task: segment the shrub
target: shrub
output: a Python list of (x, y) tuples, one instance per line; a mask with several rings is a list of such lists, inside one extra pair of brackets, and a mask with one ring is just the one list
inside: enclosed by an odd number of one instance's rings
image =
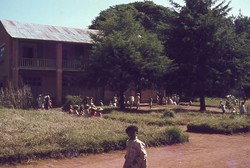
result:
[(175, 116), (175, 112), (171, 110), (165, 110), (163, 114), (163, 117), (169, 117), (174, 118)]
[(250, 124), (250, 123), (246, 116), (245, 118), (244, 116), (228, 115), (230, 116), (226, 116), (218, 118), (211, 118), (208, 120), (204, 120), (194, 121), (188, 124), (187, 126), (187, 130), (190, 132), (209, 133), (210, 133), (231, 134), (241, 132), (249, 132)]
[(27, 85), (22, 86), (24, 87), (18, 88), (14, 88), (14, 86), (9, 82), (6, 88), (1, 88), (0, 93), (0, 105), (4, 107), (11, 108), (16, 108), (27, 109), (31, 107), (32, 105), (33, 99), (30, 87)]
[(79, 96), (77, 96), (67, 95), (66, 97), (66, 101), (62, 108), (64, 110), (62, 111), (67, 111), (68, 110), (70, 105), (74, 105), (72, 106), (76, 105), (80, 105), (82, 103), (83, 99)]
[(173, 127), (173, 128), (166, 130), (166, 132), (165, 132), (168, 138), (168, 144), (172, 144), (181, 143), (188, 142), (188, 138), (189, 138), (187, 134), (184, 134), (182, 130), (181, 129), (177, 127)]

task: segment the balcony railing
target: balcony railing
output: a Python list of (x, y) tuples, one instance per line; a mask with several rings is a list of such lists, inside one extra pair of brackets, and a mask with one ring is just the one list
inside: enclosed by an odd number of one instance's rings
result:
[[(19, 61), (19, 68), (21, 69), (25, 69), (42, 70), (56, 70), (57, 66), (56, 65), (56, 60), (52, 59), (47, 59), (29, 58), (21, 58)], [(62, 64), (62, 69), (65, 71), (77, 71), (81, 70), (81, 62), (79, 61), (74, 60), (71, 60), (67, 61), (63, 61)]]
[(62, 64), (62, 69), (65, 70), (74, 70), (78, 71), (82, 69), (83, 65), (82, 67), (81, 61), (75, 60), (66, 60), (68, 61), (63, 61)]
[(47, 70), (45, 69), (54, 70), (56, 69), (56, 60), (50, 59), (46, 59), (30, 58), (21, 58), (19, 61), (19, 67), (23, 69), (40, 69)]

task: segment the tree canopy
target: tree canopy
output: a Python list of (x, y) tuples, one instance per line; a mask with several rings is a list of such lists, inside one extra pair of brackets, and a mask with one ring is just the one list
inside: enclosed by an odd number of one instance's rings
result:
[(157, 5), (152, 2), (138, 2), (114, 6), (102, 12), (92, 23), (91, 28), (98, 29), (102, 32), (97, 36), (93, 37), (95, 41), (87, 70), (87, 74), (96, 77), (89, 80), (93, 84), (110, 88), (115, 91), (119, 91), (120, 99), (122, 101), (124, 91), (129, 88), (133, 88), (139, 90), (146, 86), (164, 86), (173, 93), (177, 93), (186, 97), (195, 98), (200, 97), (200, 111), (206, 110), (205, 101), (205, 96), (224, 96), (233, 92), (237, 96), (244, 96), (250, 89), (250, 28), (250, 19), (241, 15), (237, 17), (228, 17), (228, 12), (231, 10), (229, 2), (222, 0), (185, 0), (185, 5), (181, 6), (172, 0), (173, 9)]
[[(175, 83), (176, 89), (187, 95), (200, 98), (200, 109), (201, 111), (205, 110), (205, 96), (215, 92), (222, 93), (227, 92), (229, 88), (234, 87), (235, 83), (234, 79), (240, 69), (239, 67), (242, 60), (248, 56), (244, 54), (240, 56), (238, 50), (245, 47), (238, 42), (240, 42), (235, 33), (231, 17), (227, 17), (228, 12), (230, 11), (229, 2), (216, 0), (185, 0), (185, 5), (181, 6), (172, 1), (175, 8), (175, 16), (172, 21), (172, 26), (169, 32), (169, 40), (166, 46), (169, 52), (169, 56), (178, 64), (179, 68), (176, 74), (176, 78)], [(236, 58), (240, 57), (238, 61)]]
[(155, 84), (157, 78), (167, 70), (171, 62), (164, 54), (164, 47), (156, 34), (146, 30), (136, 19), (136, 14), (138, 11), (133, 6), (127, 5), (117, 5), (119, 6), (112, 7), (106, 11), (101, 12), (101, 13), (97, 20), (92, 22), (96, 25), (93, 27), (100, 29), (102, 33), (94, 37), (94, 43), (92, 52), (87, 69), (88, 74), (95, 77), (92, 82), (100, 86), (104, 86), (115, 91), (119, 91), (120, 103), (121, 107), (123, 108), (123, 93), (129, 88), (133, 88), (138, 91), (145, 86)]

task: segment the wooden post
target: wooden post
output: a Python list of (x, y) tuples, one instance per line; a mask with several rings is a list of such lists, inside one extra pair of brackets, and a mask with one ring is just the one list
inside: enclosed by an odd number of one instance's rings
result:
[(60, 106), (62, 103), (62, 45), (63, 44), (59, 43), (57, 45), (57, 56), (56, 61), (57, 65), (56, 74), (56, 96), (57, 106)]
[(13, 49), (12, 52), (13, 50), (12, 57), (12, 64), (11, 79), (10, 79), (13, 84), (14, 87), (18, 87), (19, 75), (18, 76), (19, 71), (18, 68), (19, 52), (18, 41), (17, 39), (13, 39), (12, 48)]

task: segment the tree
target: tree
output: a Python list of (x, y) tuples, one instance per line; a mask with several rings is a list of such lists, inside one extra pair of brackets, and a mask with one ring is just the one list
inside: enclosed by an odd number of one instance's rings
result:
[[(111, 15), (119, 15), (119, 11), (115, 10), (118, 8), (124, 8), (128, 9), (132, 14), (133, 12), (134, 19), (141, 24), (144, 28), (146, 30), (149, 32), (157, 34), (159, 39), (161, 40), (163, 44), (167, 41), (168, 37), (166, 34), (166, 31), (169, 27), (170, 20), (172, 17), (173, 13), (169, 8), (159, 5), (158, 5), (151, 1), (148, 1), (144, 2), (137, 2), (126, 4), (119, 5), (115, 7), (112, 7), (106, 10), (101, 12), (99, 16), (98, 16), (92, 21), (92, 25), (89, 26), (90, 29), (99, 29), (103, 28), (99, 25), (108, 18), (113, 16)], [(165, 54), (166, 56), (166, 52), (165, 50)]]
[(241, 13), (234, 21), (235, 31), (238, 38), (238, 42), (236, 47), (236, 52), (237, 58), (236, 56), (235, 61), (239, 62), (239, 64), (236, 71), (237, 72), (237, 76), (235, 77), (238, 87), (239, 91), (239, 95), (237, 96), (250, 96), (250, 48), (250, 18), (242, 15)]
[(185, 0), (185, 6), (182, 6), (172, 1), (171, 2), (175, 9), (175, 16), (171, 22), (172, 26), (169, 32), (169, 39), (166, 46), (169, 55), (180, 68), (175, 73), (176, 79), (174, 83), (177, 90), (179, 90), (186, 95), (193, 97), (200, 97), (200, 111), (206, 110), (205, 101), (205, 96), (207, 95), (216, 88), (221, 88), (221, 86), (230, 86), (234, 83), (230, 81), (234, 75), (232, 71), (236, 64), (233, 60), (234, 58), (234, 47), (236, 40), (234, 29), (231, 19), (226, 16), (230, 10), (229, 6), (230, 2), (226, 4), (226, 1), (214, 0)]
[(171, 61), (167, 59), (167, 57), (163, 56), (163, 51), (164, 47), (158, 39), (156, 34), (146, 31), (135, 18), (136, 9), (130, 6), (120, 5), (121, 6), (111, 7), (109, 10), (101, 12), (97, 24), (97, 20), (93, 21), (98, 29), (100, 29), (102, 33), (97, 36), (93, 36), (94, 41), (92, 54), (89, 60), (89, 63), (86, 69), (88, 76), (93, 76), (96, 78), (90, 78), (89, 82), (94, 83), (100, 86), (104, 86), (115, 91), (119, 92), (120, 107), (124, 109), (124, 99), (123, 94), (128, 88), (133, 86), (139, 89), (143, 87), (143, 84), (149, 84), (154, 82), (157, 75), (162, 74), (167, 68)]

